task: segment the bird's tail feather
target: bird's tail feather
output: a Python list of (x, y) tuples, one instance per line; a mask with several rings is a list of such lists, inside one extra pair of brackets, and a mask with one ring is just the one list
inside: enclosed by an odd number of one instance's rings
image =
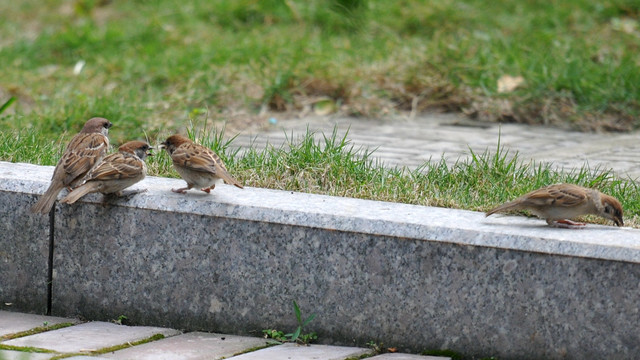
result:
[(72, 204), (85, 195), (89, 193), (97, 191), (97, 183), (90, 182), (85, 184), (75, 189), (65, 197), (61, 201), (61, 203)]
[(224, 172), (222, 172), (221, 176), (224, 181), (228, 184), (230, 184), (242, 189), (243, 189), (243, 185), (240, 184), (237, 180), (232, 177), (228, 173)]
[(30, 209), (32, 213), (46, 214), (50, 211), (54, 204), (60, 191), (65, 187), (61, 182), (56, 182), (51, 184), (45, 192), (35, 204)]
[(485, 213), (485, 216), (489, 216), (493, 214), (507, 211), (512, 210), (517, 210), (518, 208), (518, 202), (512, 201), (503, 204), (490, 210)]

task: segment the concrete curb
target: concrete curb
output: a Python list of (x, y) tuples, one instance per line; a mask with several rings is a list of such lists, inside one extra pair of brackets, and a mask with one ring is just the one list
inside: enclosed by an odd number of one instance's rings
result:
[[(181, 186), (182, 180), (149, 178), (136, 186), (150, 190), (129, 200), (114, 200), (103, 204), (101, 195), (89, 196), (75, 206), (58, 205), (55, 215), (52, 314), (106, 320), (125, 314), (137, 324), (250, 335), (267, 328), (291, 329), (295, 326), (290, 301), (297, 300), (304, 312), (318, 314), (308, 330), (318, 332), (321, 340), (346, 346), (374, 340), (418, 352), (426, 348), (449, 348), (473, 356), (528, 359), (538, 358), (631, 357), (640, 351), (640, 336), (635, 330), (640, 318), (636, 303), (640, 295), (640, 231), (593, 225), (579, 231), (548, 228), (543, 221), (518, 217), (485, 217), (480, 213), (250, 188), (243, 190), (221, 185), (210, 195), (195, 192), (185, 195), (170, 193), (170, 187)], [(38, 218), (27, 213), (29, 207), (46, 188), (53, 168), (0, 162), (0, 208), (13, 225), (38, 223)], [(2, 247), (20, 237), (20, 244), (35, 244), (48, 236), (48, 227), (22, 232), (1, 239)], [(0, 300), (14, 299), (18, 292), (2, 285)], [(5, 254), (1, 261), (14, 264), (25, 261)], [(3, 225), (2, 233), (14, 232), (21, 227)], [(40, 301), (41, 294), (33, 294), (33, 301)], [(42, 275), (34, 270), (33, 281)]]

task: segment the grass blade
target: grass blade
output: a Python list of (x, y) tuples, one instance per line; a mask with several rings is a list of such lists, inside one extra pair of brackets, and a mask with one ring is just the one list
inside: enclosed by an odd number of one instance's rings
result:
[(1, 114), (13, 104), (16, 100), (16, 98), (12, 96), (12, 97), (9, 98), (4, 104), (0, 106), (0, 114)]

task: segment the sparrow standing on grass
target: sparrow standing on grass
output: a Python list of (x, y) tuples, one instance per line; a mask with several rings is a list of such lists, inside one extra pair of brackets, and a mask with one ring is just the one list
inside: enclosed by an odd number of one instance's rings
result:
[(51, 183), (49, 187), (36, 204), (31, 207), (31, 212), (45, 214), (49, 212), (53, 206), (60, 191), (64, 188), (70, 189), (81, 183), (84, 177), (105, 155), (109, 147), (108, 130), (113, 124), (106, 119), (97, 117), (91, 119), (86, 122), (82, 130), (72, 138), (55, 168)]
[(215, 183), (221, 179), (228, 183), (242, 189), (244, 187), (229, 174), (225, 166), (219, 156), (209, 149), (196, 143), (185, 137), (177, 134), (171, 136), (159, 146), (168, 152), (172, 159), (173, 165), (176, 170), (187, 183), (187, 187), (178, 189), (172, 189), (173, 192), (184, 194), (188, 190), (194, 187), (199, 187), (204, 192), (208, 193), (215, 188)]
[[(130, 141), (120, 146), (118, 152), (107, 156), (84, 177), (85, 183), (74, 190), (61, 200), (61, 203), (65, 203), (72, 204), (86, 194), (98, 192), (105, 194), (116, 194), (118, 197), (123, 195), (122, 190), (144, 179), (146, 175), (146, 165), (144, 161), (147, 156), (153, 156), (148, 151), (153, 148), (147, 143), (142, 141)], [(126, 195), (132, 195), (146, 190), (138, 190)]]
[(558, 227), (571, 228), (585, 225), (584, 223), (574, 222), (569, 219), (589, 214), (596, 215), (613, 221), (618, 226), (623, 226), (623, 210), (620, 202), (615, 198), (595, 190), (571, 184), (556, 184), (532, 191), (512, 201), (499, 206), (487, 212), (486, 216), (499, 212), (518, 210), (527, 210), (537, 216), (546, 220), (549, 225)]

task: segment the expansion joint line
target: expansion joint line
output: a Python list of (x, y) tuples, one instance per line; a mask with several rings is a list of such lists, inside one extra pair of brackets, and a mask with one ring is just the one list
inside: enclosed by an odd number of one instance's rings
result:
[(55, 206), (53, 206), (49, 213), (49, 255), (48, 259), (47, 292), (47, 309), (46, 314), (51, 316), (52, 308), (53, 269), (54, 253), (54, 234), (55, 212)]

